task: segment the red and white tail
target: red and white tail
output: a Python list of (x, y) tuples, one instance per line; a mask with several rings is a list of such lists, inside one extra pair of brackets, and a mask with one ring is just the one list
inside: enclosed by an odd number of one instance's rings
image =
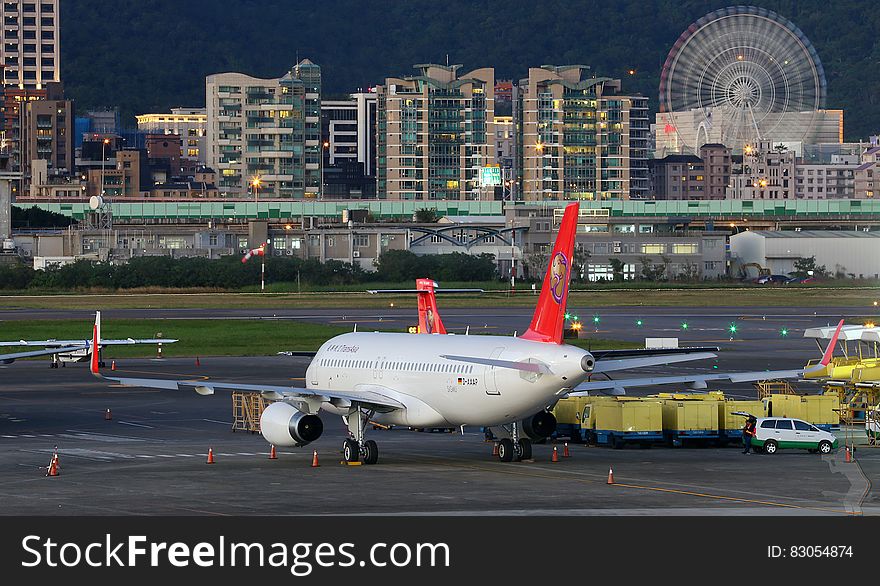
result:
[(528, 340), (550, 343), (561, 344), (563, 339), (564, 319), (573, 260), (574, 245), (579, 211), (579, 203), (572, 203), (566, 207), (543, 283), (536, 310), (529, 328), (521, 337)]
[(834, 352), (834, 348), (837, 342), (845, 320), (841, 319), (827, 347), (819, 364), (824, 367), (827, 367), (830, 363)]
[(91, 345), (91, 353), (90, 370), (95, 375), (99, 375), (99, 344), (101, 333), (101, 315), (99, 310), (96, 314), (95, 323), (93, 329), (93, 335)]
[(446, 334), (447, 332), (441, 320), (436, 301), (435, 290), (437, 283), (430, 279), (423, 279), (416, 279), (416, 288), (418, 295), (419, 333), (436, 334)]

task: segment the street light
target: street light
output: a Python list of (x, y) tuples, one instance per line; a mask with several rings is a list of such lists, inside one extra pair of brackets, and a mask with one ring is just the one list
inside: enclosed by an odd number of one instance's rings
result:
[[(324, 140), (322, 144), (321, 168), (320, 175), (320, 189), (319, 198), (323, 200), (324, 192), (324, 152), (329, 150), (330, 144), (329, 140)], [(328, 164), (329, 162), (329, 156), (328, 158)]]
[(258, 191), (261, 186), (262, 182), (261, 178), (258, 175), (253, 177), (251, 181), (251, 185), (253, 189), (255, 203), (258, 203)]
[(104, 196), (105, 186), (105, 166), (106, 156), (105, 152), (106, 150), (106, 146), (110, 143), (110, 139), (105, 137), (102, 142), (102, 155), (101, 178), (101, 187), (99, 195)]

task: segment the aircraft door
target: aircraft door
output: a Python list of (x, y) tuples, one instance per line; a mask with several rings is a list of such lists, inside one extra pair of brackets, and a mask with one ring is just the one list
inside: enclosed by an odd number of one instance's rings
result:
[(374, 363), (373, 376), (374, 380), (383, 380), (383, 372), (382, 365), (387, 357), (382, 356), (378, 356)]
[[(484, 372), (484, 382), (486, 393), (489, 395), (499, 395), (501, 394), (497, 387), (496, 374), (498, 369), (493, 366), (486, 366)], [(500, 357), (505, 348), (503, 347), (498, 347), (493, 350), (490, 356), (491, 359), (496, 359)]]

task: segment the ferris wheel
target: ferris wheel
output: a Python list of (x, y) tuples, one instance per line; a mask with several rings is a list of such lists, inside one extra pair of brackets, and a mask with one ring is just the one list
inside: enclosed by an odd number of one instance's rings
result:
[(684, 121), (678, 113), (686, 113), (687, 123), (667, 123), (667, 132), (674, 130), (682, 147), (694, 151), (706, 142), (720, 142), (738, 151), (746, 145), (762, 141), (805, 141), (814, 130), (818, 113), (825, 106), (826, 80), (821, 62), (812, 44), (794, 23), (769, 10), (748, 6), (734, 6), (712, 12), (692, 24), (678, 39), (669, 53), (662, 69), (660, 87), (660, 108), (672, 117), (667, 120)]

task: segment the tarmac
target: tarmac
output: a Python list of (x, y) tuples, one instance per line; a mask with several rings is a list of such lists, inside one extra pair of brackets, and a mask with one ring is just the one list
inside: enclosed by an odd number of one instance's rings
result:
[[(338, 417), (324, 415), (325, 435), (308, 447), (278, 449), (278, 460), (268, 460), (269, 445), (257, 434), (231, 431), (231, 403), (228, 393), (205, 397), (192, 393), (114, 387), (90, 375), (84, 362), (50, 370), (46, 361), (26, 361), (0, 367), (0, 514), (7, 515), (157, 515), (390, 515), (839, 515), (880, 513), (880, 496), (870, 480), (880, 478), (880, 449), (858, 449), (855, 463), (845, 463), (843, 451), (824, 456), (785, 450), (774, 456), (741, 454), (739, 448), (628, 448), (617, 450), (571, 444), (571, 457), (551, 462), (552, 445), (535, 445), (533, 462), (499, 463), (478, 429), (466, 429), (464, 433), (421, 433), (398, 428), (367, 432), (380, 446), (378, 466), (345, 466), (339, 462), (344, 430)], [(721, 345), (717, 366), (724, 371), (798, 367), (817, 353), (814, 342), (802, 339), (803, 328), (837, 321), (841, 309), (742, 308), (640, 308), (638, 316), (625, 307), (601, 311), (598, 337), (636, 340), (646, 337), (680, 337), (682, 345)], [(201, 357), (198, 367), (192, 358), (117, 360), (117, 375), (204, 378), (301, 385), (308, 358), (272, 357)], [(406, 327), (415, 312), (270, 311), (260, 315), (248, 311), (175, 310), (172, 317), (269, 317), (327, 322), (357, 321), (361, 331), (372, 318)], [(447, 327), (507, 333), (527, 327), (531, 311), (520, 309), (458, 310), (442, 312)], [(705, 361), (651, 370), (671, 374), (712, 369)], [(61, 460), (61, 476), (46, 478), (46, 468), (56, 445)], [(727, 391), (754, 397), (752, 388), (740, 385)], [(726, 327), (734, 321), (739, 325), (732, 341)], [(318, 451), (320, 468), (311, 467), (313, 449)], [(213, 448), (215, 464), (206, 464), (207, 449)], [(780, 327), (792, 328), (787, 338), (779, 336)], [(609, 468), (613, 468), (615, 484), (607, 485)], [(137, 315), (148, 318), (159, 312), (141, 311)], [(640, 316), (645, 324), (639, 329), (632, 321)], [(109, 407), (113, 419), (103, 419)]]

